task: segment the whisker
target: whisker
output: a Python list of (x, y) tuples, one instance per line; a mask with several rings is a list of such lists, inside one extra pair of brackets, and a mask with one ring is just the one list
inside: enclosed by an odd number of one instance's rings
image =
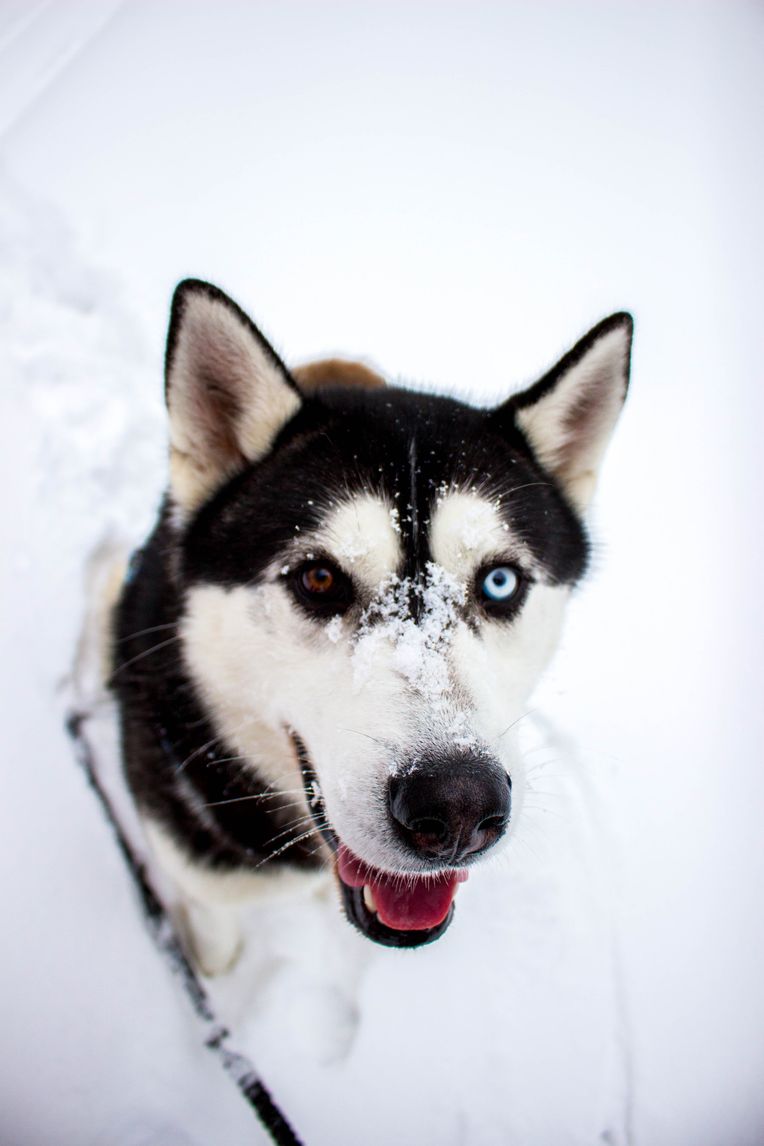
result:
[(196, 758), (207, 752), (217, 743), (222, 739), (222, 735), (217, 735), (192, 751), (176, 769), (177, 774), (184, 771), (191, 762)]
[[(219, 743), (227, 737), (228, 733), (220, 733), (192, 751), (181, 764), (178, 769), (178, 772), (183, 771), (191, 762), (195, 758), (212, 749), (214, 745)], [(221, 763), (247, 759), (246, 754), (239, 754), (215, 760), (215, 763)], [(230, 732), (230, 736), (234, 736), (252, 719), (248, 716), (242, 719)]]
[[(511, 842), (514, 846), (521, 845), (526, 848), (538, 863), (542, 862), (541, 856), (530, 844), (524, 836), (516, 833)], [(506, 852), (510, 852), (510, 847), (507, 847)], [(500, 859), (504, 857), (496, 857)]]
[(340, 731), (348, 732), (368, 739), (388, 750), (390, 749), (392, 742), (382, 740), (366, 732), (350, 728), (340, 727)]
[[(555, 756), (543, 761), (540, 761), (532, 764), (526, 771), (526, 777), (529, 778), (534, 775), (543, 771), (550, 766), (556, 764), (562, 764), (563, 762), (560, 757)], [(561, 776), (565, 775), (565, 771), (557, 774)]]
[(529, 482), (519, 486), (514, 487), (506, 492), (505, 496), (509, 496), (524, 489), (539, 486), (551, 486), (552, 483), (545, 481), (536, 481), (532, 482)]
[[(211, 802), (204, 805), (206, 807), (214, 807), (249, 801), (260, 801), (276, 799), (285, 795), (297, 795), (304, 794), (302, 789), (296, 789), (288, 791), (272, 791), (252, 794)], [(295, 800), (281, 806), (279, 810), (291, 806), (297, 806), (301, 801)]]
[(527, 758), (536, 755), (542, 752), (549, 752), (552, 748), (552, 744), (548, 742), (544, 742), (533, 746), (530, 746), (524, 749), (524, 754)]
[[(312, 859), (319, 855), (324, 854), (327, 846), (320, 836), (318, 843), (313, 847), (306, 850), (307, 858)], [(333, 865), (333, 855), (328, 858), (324, 858), (320, 865), (321, 870), (326, 870)]]
[(529, 789), (533, 789), (534, 781), (540, 779), (547, 781), (556, 781), (554, 780), (564, 781), (570, 778), (570, 774), (563, 771), (550, 772), (546, 770), (541, 771), (537, 771), (526, 773), (526, 783)]
[(320, 832), (320, 826), (315, 826), (310, 830), (300, 835), (284, 844), (275, 851), (271, 853), (255, 866), (258, 868), (276, 858), (291, 847), (305, 839), (309, 838)]
[(527, 792), (535, 795), (539, 795), (556, 799), (562, 799), (565, 793), (539, 789), (530, 784), (526, 784)]
[(523, 720), (534, 712), (534, 709), (528, 709), (528, 710), (512, 721), (496, 739), (497, 744), (509, 731)]
[(311, 816), (304, 814), (295, 818), (285, 825), (283, 829), (264, 843), (262, 847), (268, 848), (286, 835), (306, 824), (315, 823)]
[[(549, 841), (543, 822), (534, 817), (534, 813), (538, 813), (541, 809), (530, 806), (526, 809), (530, 815), (523, 816), (522, 829), (515, 835), (514, 839), (523, 839), (525, 834), (529, 832), (535, 835), (540, 843), (546, 846)], [(535, 858), (541, 860), (541, 855)]]
[(153, 626), (130, 634), (116, 639), (116, 644), (123, 643), (155, 632), (177, 628), (177, 622), (173, 622)]
[(181, 639), (181, 635), (176, 635), (168, 639), (155, 645), (131, 658), (127, 661), (120, 664), (112, 673), (112, 678), (116, 677), (127, 668), (152, 654), (177, 642)]
[(549, 814), (561, 819), (566, 819), (568, 818), (566, 814), (558, 810), (552, 809), (542, 805), (526, 801), (525, 808), (530, 811), (535, 812), (539, 812), (543, 814)]

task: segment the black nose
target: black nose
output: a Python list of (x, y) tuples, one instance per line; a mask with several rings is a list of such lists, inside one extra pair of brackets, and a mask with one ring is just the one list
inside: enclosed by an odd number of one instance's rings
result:
[(397, 832), (406, 845), (420, 857), (445, 861), (453, 865), (490, 847), (504, 834), (509, 819), (511, 782), (508, 775), (495, 761), (470, 754), (449, 755), (433, 760), (427, 760), (417, 764), (412, 770), (392, 777), (389, 783), (389, 810)]

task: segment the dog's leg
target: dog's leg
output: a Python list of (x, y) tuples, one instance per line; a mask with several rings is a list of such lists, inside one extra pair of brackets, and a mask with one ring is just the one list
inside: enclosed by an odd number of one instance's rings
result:
[(214, 976), (223, 974), (235, 965), (243, 947), (243, 936), (236, 909), (230, 905), (211, 904), (185, 898), (180, 903), (176, 919), (182, 942), (197, 965), (206, 976)]
[(191, 956), (207, 975), (221, 974), (234, 966), (243, 947), (242, 908), (249, 905), (288, 900), (297, 895), (309, 895), (328, 881), (324, 872), (308, 873), (285, 870), (260, 872), (242, 869), (222, 871), (193, 860), (157, 821), (143, 816), (143, 828), (160, 873), (171, 881), (178, 904), (178, 924)]
[(177, 903), (174, 914), (182, 940), (190, 956), (205, 975), (220, 975), (234, 966), (243, 947), (243, 937), (239, 918), (238, 905), (245, 896), (236, 875), (227, 876), (194, 862), (156, 821), (142, 818), (144, 830), (161, 875), (170, 878)]

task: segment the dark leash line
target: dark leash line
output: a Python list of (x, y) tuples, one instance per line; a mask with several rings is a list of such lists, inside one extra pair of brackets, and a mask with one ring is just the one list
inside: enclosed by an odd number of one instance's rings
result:
[(227, 1074), (231, 1077), (276, 1146), (304, 1146), (246, 1057), (229, 1047), (230, 1031), (219, 1022), (206, 992), (184, 951), (168, 913), (150, 884), (145, 865), (139, 858), (125, 835), (111, 801), (97, 776), (93, 750), (83, 730), (90, 715), (86, 712), (72, 711), (67, 716), (66, 729), (74, 744), (76, 757), (115, 837), (116, 842), (131, 876), (145, 916), (148, 929), (158, 949), (174, 974), (179, 977), (196, 1014), (209, 1029), (204, 1045), (217, 1056)]

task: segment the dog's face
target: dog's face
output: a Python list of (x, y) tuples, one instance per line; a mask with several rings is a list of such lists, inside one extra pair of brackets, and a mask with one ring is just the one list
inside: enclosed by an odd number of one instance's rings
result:
[(623, 314), (606, 321), (532, 389), (490, 412), (397, 389), (339, 384), (303, 393), (257, 330), (225, 296), (203, 284), (187, 283), (175, 295), (167, 374), (172, 446), (171, 493), (180, 543), (180, 576), (184, 587), (183, 650), (186, 666), (218, 731), (277, 791), (293, 794), (296, 828), (282, 844), (318, 831), (336, 856), (335, 868), (349, 917), (366, 935), (385, 944), (410, 947), (435, 939), (449, 923), (454, 892), (469, 867), (505, 839), (522, 807), (523, 779), (514, 728), (557, 639), (567, 595), (586, 567), (587, 543), (582, 521), (602, 452), (625, 396), (631, 324)]

